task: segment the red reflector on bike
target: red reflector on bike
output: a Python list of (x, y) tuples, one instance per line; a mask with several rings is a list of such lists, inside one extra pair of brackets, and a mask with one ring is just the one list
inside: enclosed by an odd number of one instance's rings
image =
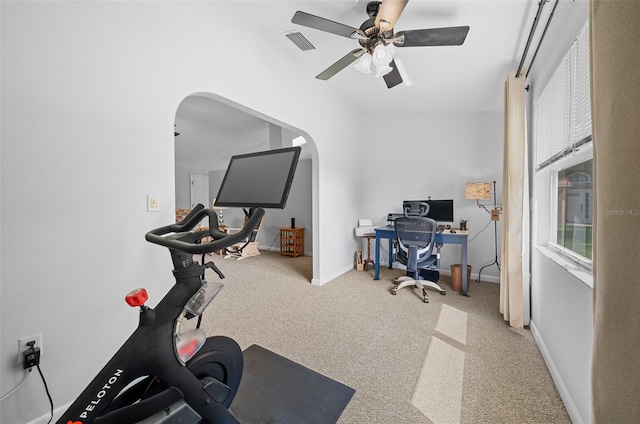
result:
[(198, 348), (200, 347), (199, 344), (199, 340), (195, 339), (194, 339), (183, 345), (178, 348), (178, 354), (183, 358), (190, 358), (196, 353)]
[(125, 300), (129, 305), (133, 307), (142, 306), (148, 299), (148, 294), (145, 288), (139, 288), (141, 289), (136, 289), (130, 292), (125, 296)]
[(207, 338), (205, 332), (201, 329), (192, 329), (180, 334), (174, 334), (175, 340), (175, 351), (178, 356), (178, 358), (182, 364), (186, 364), (202, 347), (205, 343)]

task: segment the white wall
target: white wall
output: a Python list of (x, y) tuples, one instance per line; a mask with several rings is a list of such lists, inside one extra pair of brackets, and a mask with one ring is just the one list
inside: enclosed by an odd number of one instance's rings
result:
[[(418, 195), (455, 199), (457, 219), (468, 218), (472, 239), (488, 221), (488, 214), (464, 198), (464, 183), (497, 180), (498, 202), (502, 188), (502, 113), (384, 113), (385, 121), (378, 116), (363, 116), (335, 92), (308, 79), (308, 72), (298, 72), (294, 65), (252, 72), (249, 62), (296, 63), (287, 53), (270, 49), (269, 37), (248, 24), (238, 33), (236, 23), (246, 21), (241, 9), (229, 2), (17, 2), (0, 4), (2, 40), (1, 181), (0, 394), (7, 393), (23, 376), (17, 365), (16, 339), (42, 331), (44, 338), (42, 365), (57, 407), (71, 401), (137, 324), (137, 311), (127, 308), (121, 298), (131, 289), (144, 285), (150, 291), (152, 307), (172, 282), (168, 252), (144, 242), (144, 232), (174, 220), (174, 124), (176, 109), (185, 97), (194, 93), (213, 93), (279, 124), (303, 132), (312, 142), (313, 222), (308, 225), (316, 235), (322, 227), (322, 237), (313, 237), (314, 284), (321, 285), (352, 268), (358, 241), (352, 234), (358, 218), (368, 217), (383, 225), (388, 212), (399, 212), (402, 199)], [(26, 385), (1, 405), (0, 422), (28, 422), (49, 412), (41, 382), (32, 375)], [(469, 261), (475, 271), (493, 259), (493, 230), (491, 224), (469, 246)], [(160, 196), (160, 212), (146, 213), (146, 195), (152, 193)], [(443, 253), (443, 268), (457, 261), (459, 248), (449, 245)], [(216, 44), (211, 41), (231, 32), (235, 37)], [(496, 267), (486, 269), (486, 277), (498, 279)], [(423, 176), (406, 178), (403, 169)], [(259, 50), (254, 49), (256, 39), (264, 40)], [(250, 50), (256, 58), (236, 53)]]
[[(593, 332), (592, 289), (555, 262), (537, 246), (544, 245), (548, 238), (549, 212), (549, 200), (548, 189), (550, 176), (547, 169), (537, 175), (532, 171), (532, 237), (531, 328), (563, 401), (573, 422), (584, 423), (589, 421), (591, 354)], [(532, 119), (532, 101), (544, 87), (588, 18), (589, 1), (559, 2), (548, 32), (529, 75), (528, 110)], [(533, 124), (528, 128), (532, 139)]]
[[(135, 327), (138, 312), (125, 306), (122, 298), (129, 290), (144, 285), (150, 291), (152, 307), (172, 283), (168, 252), (144, 241), (145, 231), (173, 221), (174, 173), (173, 130), (176, 108), (187, 95), (199, 92), (213, 93), (273, 118), (278, 123), (301, 129), (314, 142), (313, 186), (313, 229), (323, 228), (323, 238), (314, 238), (314, 283), (321, 284), (350, 269), (356, 243), (350, 236), (357, 214), (356, 186), (359, 160), (359, 116), (347, 102), (292, 67), (252, 70), (249, 62), (295, 63), (286, 53), (269, 50), (272, 43), (250, 25), (237, 32), (237, 23), (246, 19), (234, 4), (225, 2), (2, 2), (2, 101), (1, 216), (2, 220), (0, 393), (7, 393), (24, 375), (17, 365), (16, 341), (20, 337), (43, 332), (44, 346), (41, 364), (57, 407), (72, 400)], [(18, 392), (2, 403), (0, 421), (8, 423), (28, 422), (48, 413), (48, 403), (39, 378), (32, 376)], [(146, 213), (146, 194), (159, 195), (161, 212)], [(213, 43), (221, 34), (235, 34), (223, 43)], [(254, 49), (256, 38), (265, 41), (259, 50)], [(238, 51), (251, 51), (254, 56), (238, 55)]]
[(532, 317), (530, 326), (566, 408), (574, 423), (587, 423), (589, 419), (591, 382), (590, 377), (593, 335), (592, 289), (577, 278), (571, 275), (561, 266), (539, 250), (534, 249), (532, 256)]
[[(492, 262), (495, 256), (494, 239), (494, 225), (490, 224), (490, 214), (476, 206), (476, 202), (464, 198), (465, 184), (469, 182), (488, 182), (497, 181), (497, 202), (501, 202), (502, 180), (503, 112), (473, 112), (421, 114), (409, 112), (385, 112), (384, 121), (375, 116), (367, 116), (363, 122), (365, 145), (360, 153), (361, 161), (364, 167), (362, 174), (363, 186), (360, 211), (361, 217), (371, 218), (376, 225), (385, 225), (388, 212), (401, 213), (403, 200), (432, 198), (437, 199), (454, 199), (454, 225), (458, 227), (460, 219), (467, 219), (469, 229), (468, 264), (472, 266), (472, 277), (477, 278), (478, 271), (484, 264)], [(460, 263), (460, 246), (446, 245), (442, 249), (441, 268), (443, 273), (449, 272), (451, 264)], [(499, 271), (495, 265), (482, 270), (482, 280), (499, 282)], [(501, 226), (499, 222), (498, 227), (498, 255), (500, 251)], [(494, 204), (492, 199), (483, 203)], [(470, 285), (470, 295), (474, 288)]]

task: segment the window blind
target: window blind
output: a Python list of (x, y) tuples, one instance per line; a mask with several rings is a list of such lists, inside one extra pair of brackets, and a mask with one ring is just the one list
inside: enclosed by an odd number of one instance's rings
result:
[(574, 143), (578, 143), (584, 140), (592, 134), (591, 121), (590, 82), (589, 30), (587, 23), (578, 36), (576, 42), (575, 50), (576, 54), (575, 62), (573, 92), (573, 133), (571, 138)]
[(591, 132), (591, 127), (589, 57), (589, 32), (587, 23), (583, 28), (551, 78), (534, 103), (536, 154), (536, 167), (540, 169), (571, 153), (576, 146), (590, 140)]

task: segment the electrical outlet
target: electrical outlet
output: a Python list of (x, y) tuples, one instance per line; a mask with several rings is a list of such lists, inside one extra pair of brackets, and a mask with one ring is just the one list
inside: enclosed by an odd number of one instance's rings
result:
[(18, 363), (21, 364), (23, 360), (23, 352), (29, 348), (28, 343), (32, 341), (35, 341), (35, 347), (40, 347), (40, 354), (42, 357), (43, 351), (43, 344), (42, 339), (43, 341), (42, 332), (31, 336), (23, 337), (18, 339)]

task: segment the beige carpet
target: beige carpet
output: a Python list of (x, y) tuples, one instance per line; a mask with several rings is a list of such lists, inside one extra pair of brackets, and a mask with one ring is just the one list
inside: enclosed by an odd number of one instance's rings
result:
[(312, 274), (310, 257), (281, 257), (278, 252), (263, 251), (261, 255), (238, 261), (215, 256), (214, 261), (225, 274), (224, 288), (205, 313), (202, 326), (210, 335), (221, 334), (235, 338), (243, 349), (255, 343), (354, 388), (356, 393), (340, 419), (339, 423), (431, 423), (435, 424), (476, 423), (571, 423), (529, 330), (518, 331), (509, 327), (498, 312), (499, 288), (497, 284), (471, 281), (468, 298), (450, 290), (450, 280), (444, 275), (440, 281), (447, 290), (445, 297), (429, 290), (430, 304), (423, 303), (419, 291), (404, 287), (396, 296), (391, 296), (392, 279), (402, 274), (401, 270), (381, 269), (381, 280), (372, 280), (373, 270), (361, 272), (351, 271), (321, 287), (309, 284)]

